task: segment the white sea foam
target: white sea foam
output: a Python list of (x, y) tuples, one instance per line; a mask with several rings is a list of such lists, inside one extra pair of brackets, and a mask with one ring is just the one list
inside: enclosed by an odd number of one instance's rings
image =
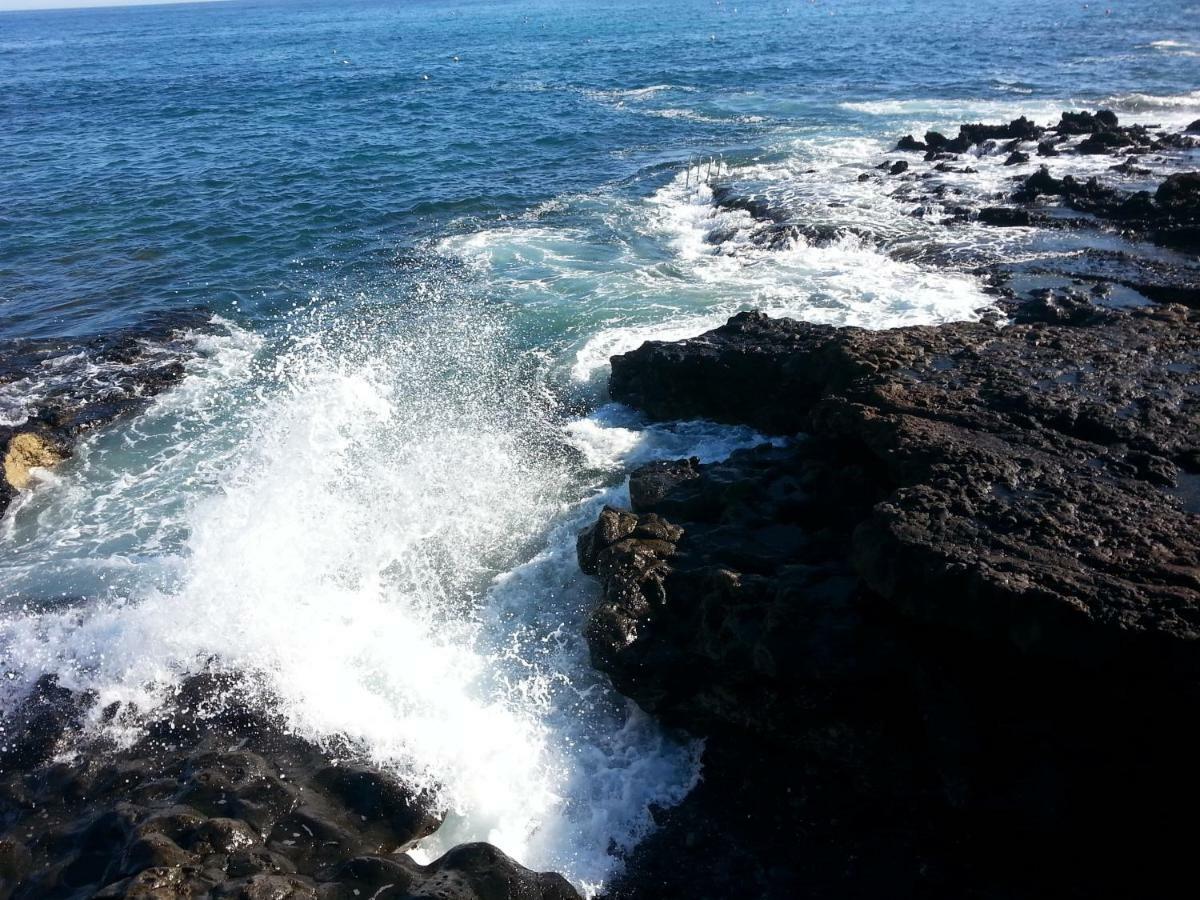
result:
[(569, 441), (582, 452), (589, 466), (599, 469), (623, 470), (657, 460), (696, 456), (703, 462), (722, 461), (735, 451), (768, 443), (781, 446), (786, 442), (781, 438), (770, 438), (750, 428), (724, 425), (703, 421), (689, 421), (649, 424), (637, 413), (622, 405), (609, 403), (588, 416), (571, 422), (567, 428)]
[(1149, 46), (1154, 49), (1169, 55), (1175, 56), (1194, 57), (1200, 56), (1200, 51), (1196, 50), (1197, 44), (1170, 39), (1151, 42)]
[[(1131, 115), (1126, 117), (1130, 122), (1143, 122), (1173, 127), (1185, 121), (1184, 115), (1163, 117), (1163, 113), (1200, 109), (1200, 90), (1176, 95), (1156, 95), (1141, 93), (1121, 94), (1087, 100), (1067, 98), (1055, 100), (1032, 100), (1020, 97), (1002, 100), (931, 98), (843, 102), (842, 108), (870, 115), (900, 120), (900, 127), (920, 130), (926, 127), (952, 126), (969, 121), (1008, 121), (1023, 115), (1037, 122), (1048, 124), (1058, 120), (1063, 110), (1111, 108)], [(1172, 52), (1189, 54), (1193, 51), (1185, 47), (1176, 47)]]
[(1064, 108), (1073, 108), (1069, 102), (1065, 107), (1061, 101), (1031, 101), (1018, 96), (1011, 99), (996, 100), (965, 98), (914, 98), (870, 101), (847, 101), (839, 105), (844, 109), (874, 116), (903, 118), (932, 123), (957, 123), (976, 120), (1007, 120), (1025, 115), (1038, 120), (1056, 119)]
[[(557, 869), (592, 890), (618, 865), (609, 846), (629, 847), (651, 826), (648, 804), (677, 802), (696, 778), (696, 747), (673, 742), (609, 688), (590, 668), (581, 625), (596, 589), (574, 564), (574, 534), (606, 496), (566, 503), (564, 457), (552, 450), (558, 426), (539, 412), (539, 399), (515, 382), (501, 323), (487, 308), (450, 306), (391, 329), (370, 321), (318, 320), (300, 324), (282, 352), (264, 352), (233, 337), (143, 418), (86, 445), (61, 489), (45, 492), (19, 514), (7, 550), (9, 610), (0, 628), (5, 668), (19, 674), (2, 687), (9, 704), (42, 672), (57, 672), (66, 686), (96, 690), (101, 706), (118, 700), (152, 711), (179, 678), (215, 657), (224, 668), (261, 672), (294, 727), (315, 739), (345, 734), (379, 764), (439, 795), (451, 818), (422, 854), (461, 840), (489, 840), (532, 867)], [(36, 583), (105, 599), (52, 611), (15, 605), (21, 591), (34, 585), (19, 560), (39, 561)], [(117, 475), (117, 458), (144, 462)], [(491, 580), (529, 552), (533, 561)]]
[(653, 85), (635, 88), (599, 90), (588, 90), (584, 92), (586, 96), (596, 100), (611, 102), (636, 101), (651, 98), (660, 93), (674, 91), (691, 91), (695, 89), (667, 84)]
[(1184, 123), (1190, 115), (1200, 111), (1200, 89), (1186, 93), (1161, 95), (1141, 93), (1133, 93), (1118, 95), (1110, 98), (1110, 104), (1117, 110), (1133, 113), (1137, 119), (1159, 123), (1170, 126)]
[[(611, 238), (599, 243), (576, 227), (555, 227), (548, 218), (533, 224), (507, 225), (445, 240), (440, 249), (466, 259), (503, 285), (508, 295), (541, 316), (570, 304), (574, 318), (585, 325), (564, 359), (565, 374), (577, 384), (596, 382), (612, 355), (632, 349), (647, 339), (682, 339), (723, 323), (730, 315), (749, 307), (817, 322), (878, 327), (972, 317), (991, 302), (976, 277), (899, 259), (852, 234), (819, 246), (800, 240), (787, 249), (766, 249), (753, 242), (751, 235), (758, 226), (745, 211), (714, 208), (710, 188), (682, 171), (646, 199), (590, 198), (591, 211), (611, 223)], [(856, 167), (876, 158), (883, 148), (878, 141), (849, 140), (830, 147), (796, 147), (797, 156), (789, 162), (741, 166), (733, 175), (746, 180), (796, 185), (808, 178), (824, 209), (833, 192), (841, 202), (829, 224), (858, 225), (896, 239), (928, 240), (936, 229), (910, 216), (912, 204), (895, 201), (875, 185), (859, 185)], [(709, 239), (715, 231), (727, 234), (717, 245)], [(816, 174), (802, 174), (816, 165)]]

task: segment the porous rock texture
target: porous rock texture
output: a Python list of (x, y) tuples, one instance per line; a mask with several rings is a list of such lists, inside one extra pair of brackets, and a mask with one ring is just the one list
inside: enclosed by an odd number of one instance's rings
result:
[[(184, 681), (166, 712), (155, 718), (135, 745), (123, 749), (83, 738), (84, 723), (95, 718), (94, 698), (68, 691), (48, 675), (0, 726), (0, 898), (242, 898), (246, 900), (348, 900), (364, 898), (399, 900), (577, 900), (578, 896), (562, 876), (526, 870), (493, 846), (480, 843), (457, 846), (429, 865), (419, 865), (402, 852), (437, 829), (442, 820), (432, 798), (357, 760), (350, 747), (320, 748), (293, 734), (249, 695), (245, 678), (207, 672)], [(132, 711), (113, 708), (99, 711), (100, 720), (127, 715)]]
[(593, 659), (621, 691), (669, 725), (706, 737), (704, 781), (640, 848), (611, 897), (991, 897), (1156, 895), (1188, 872), (1190, 838), (1174, 824), (1200, 801), (1200, 732), (1195, 723), (1200, 654), (1200, 314), (1176, 305), (1121, 312), (1097, 308), (1077, 297), (1046, 294), (1001, 325), (983, 322), (869, 332), (742, 314), (698, 339), (647, 345), (613, 360), (611, 395), (657, 419), (706, 418), (797, 437), (785, 447), (765, 445), (704, 466), (694, 459), (652, 464), (631, 474), (629, 511), (607, 509), (578, 542), (581, 566), (600, 578), (604, 593), (587, 626)]

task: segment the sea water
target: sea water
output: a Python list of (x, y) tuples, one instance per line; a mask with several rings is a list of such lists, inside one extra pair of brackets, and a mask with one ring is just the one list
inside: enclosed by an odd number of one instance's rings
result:
[[(1064, 108), (1112, 107), (1123, 118), (1178, 127), (1200, 116), (1200, 7), (1180, 0), (1014, 3), (947, 0), (576, 0), (236, 2), (0, 15), (0, 339), (59, 338), (77, 342), (156, 316), (201, 309), (184, 380), (138, 415), (87, 438), (73, 457), (15, 503), (0, 526), (0, 703), (15, 704), (43, 672), (148, 714), (186, 674), (213, 665), (255, 674), (292, 726), (317, 742), (341, 735), (398, 777), (438, 793), (448, 824), (414, 852), (424, 860), (463, 840), (490, 840), (528, 866), (561, 871), (587, 892), (599, 888), (651, 826), (650, 807), (677, 804), (701, 776), (698, 743), (661, 729), (592, 670), (581, 631), (598, 589), (576, 566), (573, 539), (605, 503), (625, 503), (624, 471), (640, 461), (694, 455), (711, 461), (764, 437), (703, 422), (653, 426), (605, 397), (609, 357), (650, 339), (690, 337), (747, 307), (832, 324), (876, 327), (975, 318), (990, 300), (973, 268), (982, 258), (1035, 259), (1051, 239), (1023, 229), (942, 228), (883, 180), (860, 181), (905, 132), (1027, 115), (1049, 123)], [(761, 247), (748, 213), (713, 205), (714, 181), (835, 230), (835, 239)], [(1022, 172), (983, 157), (974, 176), (943, 176), (965, 192), (1000, 192)], [(0, 394), (0, 415), (20, 423), (40, 374)], [(135, 737), (137, 718), (122, 718), (117, 740)]]

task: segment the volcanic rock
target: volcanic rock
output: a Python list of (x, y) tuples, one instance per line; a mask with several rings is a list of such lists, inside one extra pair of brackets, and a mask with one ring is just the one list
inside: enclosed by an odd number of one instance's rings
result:
[[(208, 672), (185, 680), (163, 712), (142, 726), (143, 737), (125, 750), (81, 729), (94, 698), (75, 694), (44, 678), (14, 714), (0, 724), (5, 739), (0, 772), (0, 818), (6, 833), (0, 841), (0, 892), (11, 898), (125, 897), (345, 898), (378, 896), (459, 900), (577, 900), (577, 894), (560, 875), (528, 871), (488, 844), (460, 845), (427, 866), (418, 865), (402, 852), (433, 832), (442, 820), (432, 798), (355, 759), (354, 747), (345, 745), (332, 754), (289, 732), (280, 718), (266, 712), (248, 679)], [(100, 712), (100, 720), (133, 725), (137, 711), (115, 707)]]
[(1200, 730), (1186, 714), (1200, 688), (1200, 522), (1191, 487), (1200, 476), (1200, 313), (1173, 306), (1126, 311), (1097, 308), (1083, 296), (1044, 296), (1005, 327), (976, 322), (871, 332), (739, 314), (721, 328), (685, 342), (652, 343), (613, 359), (612, 396), (657, 418), (700, 417), (803, 437), (734, 454), (722, 463), (658, 463), (631, 475), (632, 511), (608, 509), (580, 541), (580, 561), (605, 587), (587, 630), (593, 659), (623, 692), (666, 723), (708, 737), (704, 782), (639, 849), (610, 896), (1061, 896), (1165, 890), (1188, 870), (1191, 849), (1170, 822), (1200, 802)]

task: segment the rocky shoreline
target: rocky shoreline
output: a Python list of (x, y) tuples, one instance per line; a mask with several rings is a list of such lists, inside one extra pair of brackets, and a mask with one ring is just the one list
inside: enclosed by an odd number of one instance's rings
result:
[[(711, 464), (692, 459), (655, 463), (630, 472), (630, 510), (609, 508), (578, 538), (579, 565), (603, 586), (586, 631), (594, 665), (663, 725), (705, 740), (703, 780), (679, 807), (655, 811), (659, 828), (636, 848), (607, 898), (985, 897), (1171, 895), (1188, 873), (1190, 831), (1180, 825), (1200, 797), (1200, 729), (1191, 713), (1200, 687), (1200, 326), (1200, 173), (1172, 173), (1148, 191), (1039, 170), (1016, 177), (1006, 193), (962, 203), (937, 177), (977, 156), (1114, 158), (1114, 178), (1132, 179), (1151, 156), (1194, 157), (1196, 137), (1122, 125), (1104, 111), (1069, 115), (1048, 129), (1025, 120), (909, 138), (866, 179), (901, 180), (901, 196), (944, 215), (941, 226), (1077, 230), (1126, 242), (1029, 264), (983, 263), (997, 305), (979, 322), (869, 332), (744, 314), (690, 341), (648, 344), (612, 360), (611, 397), (656, 420), (707, 419), (786, 437)], [(0, 723), (0, 897), (443, 898), (447, 900), (569, 900), (579, 895), (559, 874), (531, 872), (488, 844), (460, 845), (426, 866), (405, 853), (442, 824), (436, 802), (368, 764), (353, 745), (312, 743), (290, 732), (251, 676), (210, 669), (186, 679), (160, 711), (107, 707), (46, 677)], [(63, 461), (81, 435), (139, 407), (184, 376), (186, 322), (172, 320), (78, 346), (34, 342), (5, 349), (0, 389), (29, 397), (1, 432), (0, 514), (41, 468)], [(758, 247), (836, 240), (838, 232), (796, 221), (764, 201), (716, 185), (712, 203), (751, 215)], [(72, 359), (100, 378), (63, 380), (35, 393), (31, 377)], [(96, 736), (116, 730), (139, 735), (126, 747)]]
[[(785, 447), (764, 445), (706, 465), (695, 459), (649, 464), (630, 473), (630, 510), (608, 509), (579, 537), (579, 562), (604, 588), (586, 629), (592, 657), (617, 688), (667, 724), (706, 739), (703, 782), (679, 807), (664, 811), (609, 898), (1173, 896), (1189, 876), (1188, 814), (1200, 797), (1194, 763), (1200, 738), (1192, 713), (1200, 685), (1200, 327), (1194, 283), (1169, 263), (1158, 271), (1176, 304), (1106, 304), (1113, 283), (1079, 278), (1064, 290), (1052, 278), (1019, 293), (998, 277), (995, 290), (1008, 319), (865, 332), (743, 313), (697, 339), (646, 345), (612, 360), (611, 396), (657, 420), (704, 418), (793, 438)], [(1200, 173), (1172, 175), (1154, 193), (1124, 194), (1093, 179), (1082, 185), (1040, 172), (1015, 184), (1008, 209), (1021, 214), (1047, 196), (1091, 215), (1086, 228), (1120, 227), (1128, 239), (1191, 247), (1200, 214)], [(1068, 134), (1088, 134), (1073, 152), (1145, 147), (1154, 138), (1102, 114), (1064, 117), (1053, 136), (1022, 119), (1007, 126), (965, 126), (959, 138), (900, 141), (934, 165), (985, 140), (1046, 143), (1047, 154)]]
[[(166, 709), (147, 724), (133, 709), (95, 709), (95, 699), (68, 691), (48, 675), (0, 727), (0, 815), (5, 826), (0, 841), (0, 896), (18, 898), (242, 898), (252, 900), (438, 897), (447, 900), (578, 900), (575, 890), (558, 874), (531, 872), (488, 844), (461, 844), (428, 865), (419, 865), (403, 852), (436, 830), (444, 817), (429, 796), (411, 790), (357, 758), (353, 746), (318, 746), (291, 733), (244, 677), (208, 672), (182, 682)], [(127, 749), (87, 735), (86, 722), (118, 723), (124, 718), (143, 735)]]
[(738, 451), (723, 463), (656, 463), (631, 473), (631, 511), (607, 509), (579, 541), (580, 565), (601, 579), (605, 596), (587, 626), (593, 658), (621, 690), (666, 723), (709, 738), (705, 782), (639, 850), (640, 860), (611, 896), (909, 896), (1095, 896), (1116, 884), (1130, 891), (1170, 883), (1190, 858), (1171, 822), (1200, 796), (1189, 758), (1200, 748), (1200, 731), (1189, 714), (1200, 672), (1200, 508), (1193, 490), (1200, 477), (1200, 318), (1175, 306), (1132, 312), (1099, 311), (1079, 324), (964, 324), (867, 332), (741, 314), (713, 333), (675, 344), (650, 344), (614, 360), (612, 394), (658, 418), (702, 416), (804, 437), (789, 446)]
[(185, 363), (196, 354), (191, 335), (210, 328), (210, 317), (199, 310), (155, 317), (134, 326), (78, 342), (51, 339), (11, 342), (0, 345), (0, 459), (4, 464), (0, 479), (0, 517), (20, 492), (36, 484), (36, 470), (49, 470), (71, 456), (76, 443), (88, 433), (144, 408), (154, 397), (178, 383), (185, 376)]

